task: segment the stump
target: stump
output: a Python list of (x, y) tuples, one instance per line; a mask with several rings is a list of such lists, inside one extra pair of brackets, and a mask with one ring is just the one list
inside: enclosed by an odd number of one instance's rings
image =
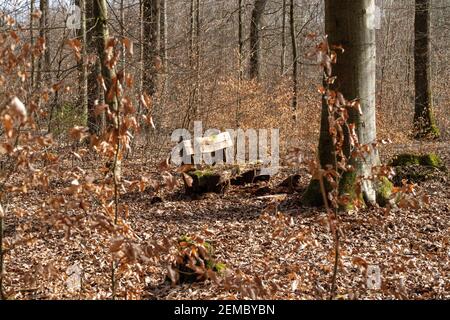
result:
[(215, 173), (211, 171), (207, 170), (196, 170), (183, 175), (183, 179), (185, 184), (185, 191), (187, 195), (197, 195), (207, 193), (214, 193), (221, 194), (225, 193), (229, 185), (229, 181), (223, 174), (219, 173)]
[(247, 171), (240, 175), (230, 180), (231, 185), (235, 185), (242, 186), (248, 184), (266, 181), (266, 182), (270, 181), (271, 176), (269, 175), (261, 175), (261, 170), (257, 169), (254, 169)]

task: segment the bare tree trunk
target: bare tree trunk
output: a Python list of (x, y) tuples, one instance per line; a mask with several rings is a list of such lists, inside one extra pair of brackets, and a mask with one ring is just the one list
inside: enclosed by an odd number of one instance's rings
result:
[(415, 47), (414, 51), (415, 81), (415, 104), (414, 127), (416, 138), (438, 138), (440, 134), (434, 118), (431, 82), (431, 71), (430, 54), (431, 50), (430, 35), (431, 22), (430, 19), (430, 0), (416, 0), (415, 3)]
[[(30, 34), (30, 43), (32, 47), (34, 44), (34, 32), (33, 27), (34, 23), (33, 15), (35, 8), (35, 0), (30, 0), (30, 20), (29, 24)], [(35, 82), (35, 59), (34, 55), (31, 55), (31, 69), (30, 82), (32, 92), (34, 90)]]
[(287, 0), (283, 0), (282, 9), (282, 33), (281, 42), (282, 40), (281, 47), (281, 75), (283, 75), (285, 71), (285, 67), (286, 61), (285, 63), (286, 57), (286, 22)]
[(293, 91), (292, 106), (294, 113), (294, 119), (295, 117), (295, 113), (297, 109), (297, 104), (298, 104), (297, 100), (298, 90), (298, 56), (297, 52), (296, 29), (295, 25), (294, 6), (294, 0), (290, 0), (290, 26), (291, 40), (292, 48), (293, 70), (293, 75), (292, 73), (293, 81)]
[(159, 45), (159, 24), (160, 20), (159, 13), (159, 0), (143, 0), (143, 12), (144, 34), (144, 41), (143, 45), (144, 61), (145, 68), (149, 68), (144, 74), (143, 85), (146, 92), (152, 96), (157, 92), (157, 79), (158, 75), (157, 64)]
[(167, 58), (167, 46), (168, 42), (167, 33), (167, 0), (160, 0), (160, 53), (165, 72), (167, 74), (168, 61)]
[[(96, 78), (101, 74), (101, 59), (97, 58), (95, 65), (92, 67), (88, 68), (87, 61), (84, 61), (86, 65), (87, 89), (86, 88), (87, 102), (87, 120), (89, 131), (93, 134), (99, 134), (102, 129), (102, 121), (101, 116), (95, 114), (95, 103), (101, 96), (100, 89)], [(92, 54), (96, 56), (98, 36), (96, 29), (98, 21), (94, 11), (94, 4), (97, 0), (92, 1), (84, 0), (85, 12), (86, 31), (85, 50), (86, 57)]]
[[(124, 4), (124, 0), (120, 0), (120, 34), (122, 41), (125, 39), (125, 15)], [(121, 64), (123, 72), (125, 73), (126, 69), (126, 49), (124, 45), (122, 45), (121, 60)]]
[(117, 101), (114, 95), (114, 98), (108, 97), (107, 93), (113, 84), (113, 80), (116, 76), (114, 67), (109, 67), (105, 65), (105, 61), (107, 60), (106, 51), (109, 39), (109, 30), (107, 22), (108, 16), (108, 8), (106, 0), (95, 0), (93, 6), (93, 14), (96, 19), (96, 22), (94, 30), (94, 40), (96, 44), (97, 50), (97, 54), (99, 58), (100, 64), (101, 74), (106, 86), (106, 90), (104, 90), (105, 97), (105, 101), (110, 107), (113, 112), (117, 109)]
[[(42, 80), (46, 80), (47, 76), (49, 75), (48, 71), (50, 64), (50, 47), (48, 35), (48, 17), (49, 13), (48, 0), (40, 0), (40, 9), (41, 13), (39, 31), (39, 37), (43, 39), (45, 43), (45, 51), (42, 56), (39, 57), (38, 64), (38, 68), (36, 76), (36, 85), (38, 88), (41, 84)], [(43, 79), (42, 73), (46, 71), (46, 75)]]
[[(139, 41), (140, 45), (139, 70), (139, 93), (142, 94), (144, 90), (144, 63), (145, 55), (144, 57), (145, 41), (145, 37), (144, 32), (145, 34), (144, 17), (144, 1), (146, 0), (141, 0), (139, 1), (140, 9), (140, 28)], [(139, 101), (139, 106), (140, 110), (138, 111), (141, 111), (142, 105), (141, 101), (140, 103)]]
[(260, 36), (261, 22), (267, 0), (255, 0), (254, 7), (252, 14), (250, 29), (250, 58), (249, 75), (250, 79), (255, 79), (259, 78), (260, 74), (260, 43), (261, 41)]
[(80, 97), (79, 104), (81, 108), (83, 116), (83, 122), (88, 123), (87, 118), (88, 120), (88, 79), (87, 56), (87, 47), (86, 22), (86, 0), (76, 0), (75, 4), (80, 7), (81, 14), (80, 29), (78, 33), (78, 37), (81, 38), (82, 45), (81, 50), (81, 55), (82, 59), (79, 68), (79, 81)]
[(240, 127), (240, 117), (241, 95), (241, 86), (243, 78), (243, 51), (244, 47), (243, 36), (243, 0), (238, 0), (238, 76), (237, 99), (237, 106), (236, 110), (235, 119), (236, 127)]
[[(95, 0), (93, 6), (93, 16), (97, 19), (94, 30), (95, 40), (97, 47), (97, 52), (100, 62), (100, 68), (102, 77), (105, 84), (104, 93), (105, 101), (109, 106), (110, 111), (115, 115), (112, 122), (108, 123), (108, 127), (115, 135), (116, 141), (113, 164), (111, 170), (113, 175), (114, 189), (114, 201), (115, 205), (114, 218), (114, 224), (117, 224), (118, 218), (119, 194), (118, 190), (121, 168), (121, 161), (119, 158), (120, 148), (120, 113), (119, 109), (120, 97), (116, 91), (115, 87), (117, 79), (114, 66), (109, 66), (105, 63), (108, 61), (107, 50), (110, 39), (107, 18), (108, 20), (108, 7), (107, 0)], [(112, 299), (115, 300), (116, 296), (116, 264), (113, 258), (111, 264), (111, 283)]]
[(194, 49), (194, 38), (195, 18), (195, 14), (194, 16), (195, 10), (195, 4), (194, 0), (190, 0), (189, 23), (189, 62), (192, 70), (193, 63)]
[(189, 17), (189, 41), (188, 58), (190, 70), (194, 73), (194, 86), (189, 90), (189, 94), (187, 106), (187, 112), (183, 120), (182, 126), (186, 128), (190, 125), (192, 118), (194, 118), (198, 115), (199, 111), (199, 73), (199, 49), (200, 25), (199, 0), (190, 0)]
[[(344, 126), (344, 135), (345, 139), (343, 149), (344, 156), (349, 160), (349, 164), (353, 166), (354, 171), (341, 172), (339, 192), (350, 196), (353, 200), (361, 195), (357, 192), (357, 184), (360, 179), (362, 194), (367, 203), (372, 203), (376, 201), (375, 183), (367, 178), (372, 175), (372, 168), (380, 163), (378, 154), (371, 145), (376, 142), (375, 94), (376, 90), (376, 54), (375, 31), (368, 22), (373, 18), (369, 16), (375, 5), (375, 0), (363, 0), (359, 1), (349, 0), (326, 0), (325, 4), (326, 20), (326, 32), (329, 36), (330, 45), (341, 45), (347, 50), (338, 56), (337, 63), (333, 68), (333, 73), (337, 78), (331, 89), (340, 91), (347, 100), (359, 99), (361, 106), (361, 114), (356, 110), (349, 110), (349, 116), (348, 123), (354, 123), (360, 145), (366, 145), (371, 149), (368, 154), (357, 159), (351, 156), (350, 134), (348, 128)], [(324, 97), (323, 102), (319, 146), (319, 156), (321, 168), (331, 167), (337, 169), (337, 157), (333, 140), (330, 134), (328, 105)], [(319, 205), (323, 204), (318, 181), (313, 180), (303, 197), (303, 203), (311, 205)]]
[(383, 45), (384, 46), (383, 51), (383, 56), (381, 64), (381, 74), (380, 79), (379, 98), (380, 96), (379, 103), (382, 107), (383, 105), (383, 100), (385, 75), (386, 65), (387, 61), (390, 56), (391, 42), (390, 44), (391, 24), (392, 26), (391, 19), (391, 11), (389, 11), (387, 15), (387, 24), (386, 33)]
[(195, 55), (196, 61), (195, 65), (196, 77), (196, 84), (195, 88), (196, 103), (195, 114), (199, 116), (201, 108), (201, 103), (202, 97), (201, 99), (200, 76), (200, 36), (201, 32), (200, 17), (200, 1), (196, 0), (195, 18), (196, 20), (196, 34)]

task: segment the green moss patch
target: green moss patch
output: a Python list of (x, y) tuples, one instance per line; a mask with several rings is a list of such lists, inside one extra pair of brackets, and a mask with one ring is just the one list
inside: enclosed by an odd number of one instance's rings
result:
[(421, 165), (425, 165), (430, 166), (437, 168), (442, 168), (443, 166), (443, 162), (439, 156), (433, 153), (428, 154), (424, 155), (421, 158)]
[(434, 153), (427, 154), (418, 155), (414, 154), (401, 154), (397, 156), (392, 160), (391, 165), (395, 168), (396, 175), (393, 180), (395, 185), (402, 185), (402, 181), (405, 180), (410, 183), (418, 183), (429, 180), (435, 180), (439, 181), (446, 175), (447, 169), (444, 164), (444, 163), (440, 157)]
[(437, 168), (443, 167), (443, 162), (439, 156), (433, 153), (420, 155), (412, 154), (402, 154), (398, 155), (392, 160), (391, 165), (396, 167), (401, 166), (420, 165), (425, 166), (429, 166)]
[(195, 176), (200, 179), (204, 177), (209, 177), (214, 175), (214, 173), (210, 170), (197, 170), (195, 171), (190, 173), (191, 176)]

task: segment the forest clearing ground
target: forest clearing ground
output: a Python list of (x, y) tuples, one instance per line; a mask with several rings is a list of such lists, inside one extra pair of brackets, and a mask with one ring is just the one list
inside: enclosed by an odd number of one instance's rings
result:
[[(254, 195), (254, 187), (233, 187), (224, 195), (207, 195), (200, 200), (190, 200), (183, 197), (180, 189), (162, 192), (163, 202), (151, 204), (151, 197), (147, 192), (123, 195), (121, 201), (129, 204), (130, 222), (137, 235), (145, 239), (159, 239), (164, 236), (175, 239), (183, 235), (202, 235), (213, 244), (218, 261), (224, 262), (229, 269), (251, 276), (257, 276), (268, 286), (277, 286), (278, 290), (271, 299), (327, 299), (333, 264), (333, 238), (328, 226), (327, 217), (323, 210), (297, 206), (299, 194), (290, 194), (278, 207), (278, 211), (292, 217), (290, 223), (279, 231), (260, 217), (265, 211), (273, 217), (275, 209), (268, 200)], [(342, 231), (341, 244), (342, 257), (337, 280), (339, 298), (348, 299), (405, 299), (450, 299), (450, 180), (443, 182), (428, 181), (419, 185), (419, 190), (430, 194), (432, 201), (428, 207), (417, 210), (394, 209), (388, 212), (375, 208), (340, 215)], [(6, 276), (11, 277), (8, 288), (21, 289), (14, 298), (44, 299), (53, 298), (77, 298), (65, 290), (65, 268), (75, 261), (83, 261), (86, 290), (98, 298), (108, 297), (108, 265), (97, 258), (84, 238), (75, 232), (68, 240), (64, 240), (64, 231), (47, 227), (33, 220), (37, 228), (47, 228), (48, 237), (39, 239), (26, 246), (21, 246), (11, 252), (6, 261)], [(132, 287), (134, 281), (146, 282), (143, 299), (231, 299), (241, 297), (235, 292), (227, 291), (210, 282), (172, 286), (164, 281), (166, 270), (159, 266), (151, 266), (144, 280), (123, 277), (122, 282)], [(36, 262), (50, 262), (58, 275), (44, 285), (38, 280), (29, 282), (27, 274)], [(450, 168), (450, 155), (448, 141), (402, 146), (402, 151), (433, 151), (439, 154)], [(365, 271), (356, 258), (366, 263), (380, 265), (382, 285), (381, 290), (367, 290)], [(124, 163), (124, 178), (136, 177), (149, 170), (136, 160)], [(26, 210), (36, 210), (36, 204), (31, 201), (37, 193), (17, 197), (13, 205)], [(270, 185), (276, 185), (289, 175), (300, 171), (305, 188), (310, 178), (304, 167), (295, 172), (291, 169), (280, 172)], [(10, 238), (24, 221), (12, 217), (6, 222), (5, 235)], [(398, 152), (398, 146), (387, 146), (382, 149), (383, 160), (389, 159), (394, 152)], [(100, 241), (93, 233), (88, 241)]]

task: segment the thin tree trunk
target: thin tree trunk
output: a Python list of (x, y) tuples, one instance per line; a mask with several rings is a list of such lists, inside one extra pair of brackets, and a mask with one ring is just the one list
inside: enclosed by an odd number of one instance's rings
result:
[(144, 43), (143, 47), (144, 49), (144, 60), (145, 68), (149, 68), (144, 74), (143, 85), (146, 92), (152, 96), (157, 92), (157, 80), (158, 72), (156, 62), (158, 58), (159, 40), (159, 24), (160, 20), (159, 15), (159, 0), (144, 0), (143, 3)]
[[(146, 0), (140, 0), (139, 4), (140, 6), (140, 29), (139, 40), (140, 44), (139, 71), (139, 92), (141, 95), (144, 91), (144, 67), (145, 61), (144, 51), (146, 47), (145, 44), (145, 36), (144, 15), (144, 1)], [(139, 114), (143, 111), (142, 108), (143, 107), (141, 102), (139, 102)]]
[(285, 71), (285, 67), (286, 61), (285, 63), (286, 57), (286, 22), (287, 0), (283, 0), (282, 9), (282, 33), (281, 42), (282, 40), (281, 47), (281, 67), (280, 74), (283, 75)]
[[(116, 139), (115, 152), (112, 170), (114, 186), (114, 201), (115, 205), (114, 218), (114, 224), (117, 224), (118, 218), (119, 195), (118, 186), (120, 178), (121, 166), (121, 160), (119, 159), (120, 145), (120, 141), (119, 137), (120, 131), (120, 115), (119, 108), (120, 98), (115, 91), (114, 87), (114, 81), (117, 81), (114, 66), (110, 66), (104, 65), (108, 58), (107, 55), (108, 42), (110, 41), (108, 24), (107, 21), (108, 17), (107, 0), (95, 0), (93, 6), (93, 14), (96, 19), (96, 24), (94, 30), (96, 39), (97, 52), (100, 62), (101, 75), (105, 84), (104, 93), (105, 101), (109, 106), (111, 112), (115, 114), (113, 122), (108, 124), (108, 128), (113, 129)], [(112, 299), (115, 300), (116, 296), (116, 264), (113, 258), (111, 262), (111, 283)]]
[[(375, 30), (369, 27), (370, 16), (368, 14), (375, 5), (375, 0), (363, 0), (359, 1), (349, 0), (326, 0), (325, 4), (326, 20), (326, 32), (329, 36), (329, 42), (333, 45), (341, 45), (346, 49), (344, 53), (338, 55), (337, 64), (333, 65), (333, 75), (338, 76), (331, 89), (340, 91), (347, 100), (359, 99), (361, 106), (361, 114), (356, 110), (349, 110), (349, 116), (348, 123), (354, 123), (360, 145), (366, 145), (371, 149), (368, 154), (357, 159), (351, 156), (350, 134), (348, 128), (344, 126), (344, 135), (345, 139), (343, 149), (344, 156), (349, 160), (349, 164), (353, 166), (354, 171), (344, 172), (340, 180), (339, 193), (351, 196), (353, 201), (356, 196), (361, 196), (357, 192), (357, 181), (361, 180), (361, 190), (366, 202), (372, 203), (376, 201), (375, 183), (367, 178), (372, 175), (372, 168), (380, 163), (378, 154), (371, 145), (376, 142), (375, 94), (376, 90), (376, 53)], [(330, 135), (328, 106), (324, 96), (323, 100), (319, 146), (319, 155), (321, 168), (331, 167), (336, 169), (337, 157), (333, 140)], [(322, 197), (316, 191), (320, 189), (317, 180), (313, 180), (303, 197), (303, 203), (313, 205), (323, 205)]]
[(167, 46), (168, 42), (167, 33), (167, 0), (160, 0), (160, 53), (165, 72), (167, 74), (168, 61), (167, 54)]
[(112, 98), (107, 95), (109, 90), (113, 84), (113, 80), (116, 76), (114, 67), (110, 68), (104, 64), (107, 59), (106, 53), (106, 49), (108, 44), (109, 39), (109, 30), (107, 22), (108, 16), (108, 8), (106, 0), (95, 0), (93, 7), (93, 14), (96, 19), (96, 24), (94, 29), (95, 35), (95, 39), (97, 50), (97, 54), (99, 58), (100, 64), (101, 74), (106, 86), (106, 90), (104, 90), (105, 98), (105, 102), (109, 105), (111, 110), (115, 112), (117, 108), (117, 100), (115, 96)]
[[(85, 61), (87, 75), (87, 87), (86, 91), (87, 99), (87, 116), (88, 127), (91, 134), (99, 134), (102, 129), (102, 123), (101, 116), (95, 114), (96, 101), (100, 99), (102, 95), (98, 83), (97, 78), (101, 73), (101, 62), (100, 58), (97, 58), (94, 66), (88, 68), (87, 61)], [(92, 1), (84, 0), (86, 23), (86, 40), (85, 44), (86, 56), (91, 55), (97, 56), (96, 51), (96, 44), (98, 36), (96, 30), (98, 20), (94, 13), (94, 4), (97, 0)]]
[(390, 56), (391, 42), (390, 44), (391, 24), (391, 12), (389, 9), (389, 12), (387, 16), (387, 25), (385, 37), (383, 47), (383, 57), (381, 65), (381, 72), (380, 83), (379, 94), (380, 98), (379, 102), (380, 106), (383, 106), (384, 83), (385, 77), (385, 73), (386, 65), (387, 61)]
[[(33, 15), (35, 8), (35, 0), (30, 0), (30, 20), (29, 24), (30, 34), (30, 43), (32, 47), (34, 44), (34, 33), (33, 26), (34, 22)], [(31, 69), (30, 82), (32, 92), (34, 90), (35, 82), (35, 59), (34, 55), (31, 55)]]
[[(125, 15), (124, 4), (124, 0), (120, 0), (120, 34), (122, 41), (125, 40)], [(125, 74), (126, 68), (126, 49), (124, 45), (122, 45), (121, 60), (122, 69)]]
[(439, 130), (436, 124), (433, 112), (431, 80), (431, 71), (430, 54), (431, 50), (430, 35), (431, 22), (430, 19), (430, 0), (416, 0), (415, 3), (415, 47), (414, 51), (415, 79), (415, 103), (414, 126), (415, 133), (417, 138), (435, 138), (439, 137)]
[(187, 111), (185, 117), (184, 117), (182, 126), (186, 128), (190, 125), (192, 118), (197, 116), (199, 111), (198, 104), (198, 85), (199, 79), (198, 66), (199, 66), (198, 53), (199, 47), (198, 49), (199, 27), (199, 19), (198, 0), (190, 0), (189, 17), (189, 41), (188, 56), (189, 66), (190, 70), (194, 73), (194, 85), (189, 91), (189, 95), (187, 105)]
[(195, 10), (195, 4), (194, 0), (191, 0), (190, 2), (189, 23), (190, 21), (189, 28), (189, 61), (191, 69), (193, 68), (194, 46), (194, 38), (195, 18), (195, 14), (194, 16)]
[(88, 79), (87, 56), (87, 47), (86, 22), (86, 0), (78, 0), (74, 3), (79, 6), (81, 13), (80, 30), (78, 34), (79, 38), (81, 38), (82, 45), (81, 50), (81, 56), (82, 58), (79, 69), (79, 77), (80, 85), (79, 83), (80, 95), (80, 100), (79, 104), (82, 110), (83, 118), (83, 122), (88, 123), (87, 118), (88, 120)]
[(243, 0), (238, 0), (238, 76), (237, 99), (237, 106), (236, 110), (235, 119), (236, 127), (240, 128), (240, 118), (241, 96), (241, 88), (243, 77), (243, 51), (244, 47), (243, 36)]
[[(296, 34), (295, 22), (294, 9), (295, 0), (290, 0), (290, 26), (291, 40), (292, 48), (293, 70), (293, 75), (292, 73), (293, 81), (293, 89), (292, 108), (296, 113), (298, 101), (297, 103), (298, 87), (298, 60)], [(295, 118), (295, 113), (294, 115)]]
[(254, 7), (252, 14), (250, 29), (250, 58), (249, 75), (250, 79), (258, 79), (260, 75), (260, 45), (261, 41), (260, 36), (261, 22), (267, 0), (255, 0)]
[(48, 33), (48, 17), (49, 13), (48, 0), (40, 0), (40, 9), (41, 13), (39, 31), (39, 37), (43, 39), (45, 43), (45, 51), (42, 56), (39, 57), (36, 78), (36, 87), (40, 87), (42, 80), (48, 80), (43, 78), (42, 74), (46, 71), (46, 75), (49, 75), (48, 71), (50, 64), (50, 47)]
[(196, 63), (195, 67), (196, 71), (196, 86), (195, 91), (196, 91), (195, 95), (197, 99), (196, 103), (195, 114), (198, 115), (200, 114), (201, 106), (201, 91), (200, 84), (201, 86), (200, 79), (200, 36), (201, 32), (200, 17), (200, 1), (196, 0), (196, 8), (195, 12), (196, 24), (196, 36), (195, 53)]

